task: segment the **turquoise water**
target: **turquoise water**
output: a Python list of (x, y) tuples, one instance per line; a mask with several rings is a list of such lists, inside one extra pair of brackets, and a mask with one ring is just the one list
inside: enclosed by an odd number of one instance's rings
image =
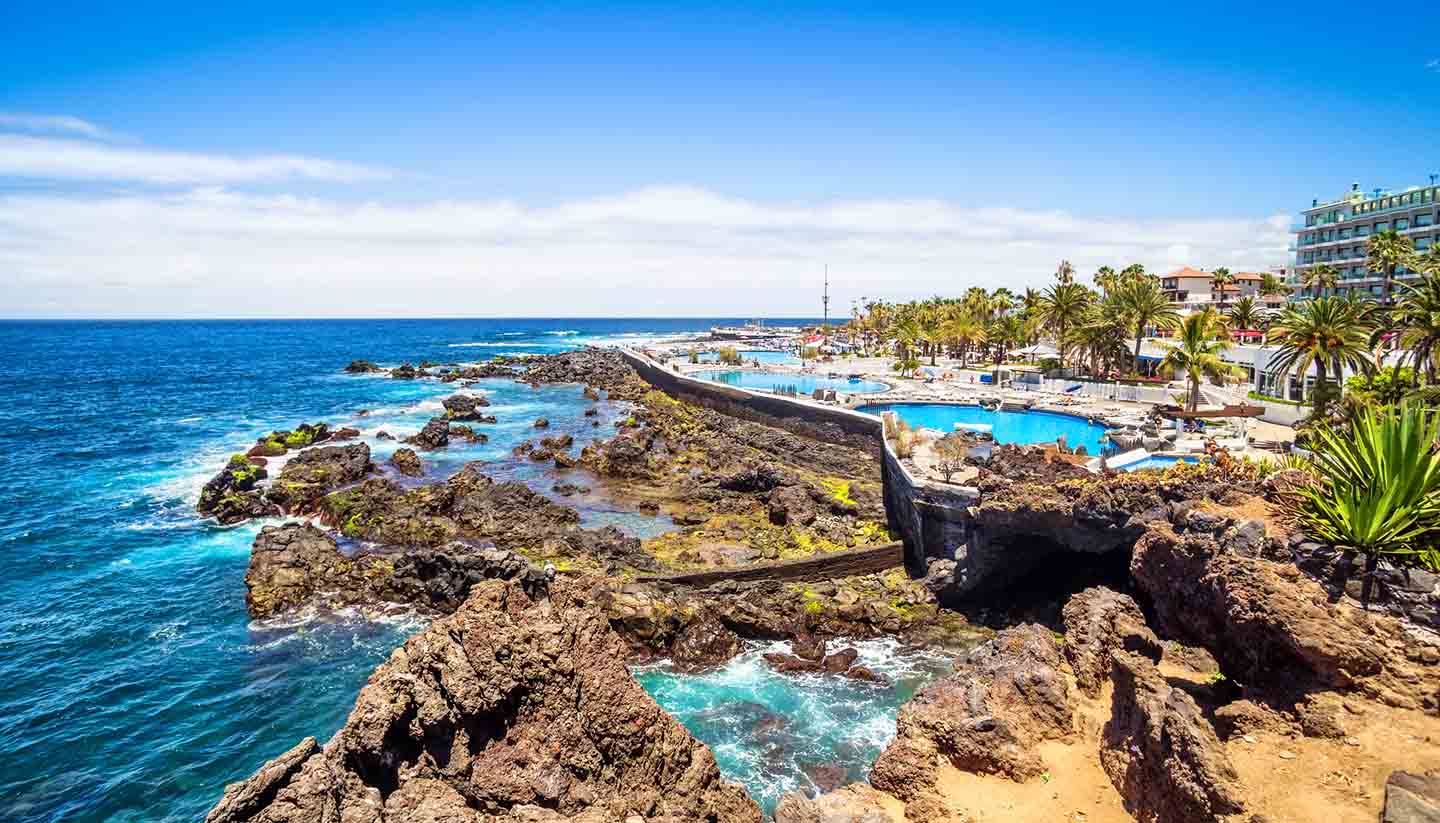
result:
[(1023, 445), (1055, 442), (1062, 434), (1071, 448), (1083, 445), (1089, 454), (1098, 456), (1102, 449), (1101, 437), (1106, 431), (1105, 427), (1073, 415), (1038, 411), (1018, 412), (992, 411), (973, 405), (922, 403), (896, 403), (892, 404), (871, 404), (858, 407), (857, 411), (877, 415), (886, 411), (895, 411), (900, 418), (913, 428), (929, 428), (947, 432), (953, 431), (956, 422), (991, 425), (994, 438), (999, 443)]
[(851, 645), (861, 653), (857, 662), (889, 677), (891, 685), (864, 683), (835, 675), (784, 675), (773, 672), (761, 657), (765, 652), (789, 652), (786, 643), (756, 643), (724, 667), (706, 674), (678, 675), (665, 663), (635, 669), (636, 678), (659, 703), (713, 750), (724, 774), (743, 783), (754, 798), (770, 813), (781, 795), (794, 789), (813, 790), (816, 766), (835, 765), (844, 771), (843, 783), (865, 780), (876, 757), (894, 737), (896, 712), (918, 689), (950, 672), (952, 657), (942, 652), (908, 649), (892, 638), (832, 644), (833, 651)]
[(741, 388), (772, 392), (793, 389), (797, 394), (810, 395), (816, 389), (828, 389), (851, 394), (863, 394), (883, 392), (889, 389), (888, 385), (879, 381), (863, 380), (853, 380), (843, 377), (832, 378), (820, 375), (748, 370), (696, 371), (691, 376)]
[[(796, 355), (786, 351), (756, 350), (738, 352), (746, 364), (756, 360), (763, 365), (800, 365), (803, 361)], [(714, 363), (718, 361), (718, 352), (706, 352), (699, 355), (698, 360), (702, 363)]]
[(1121, 469), (1125, 471), (1135, 471), (1147, 469), (1154, 469), (1161, 470), (1169, 468), (1179, 463), (1199, 464), (1200, 460), (1194, 457), (1168, 456), (1159, 456), (1151, 455), (1142, 460), (1122, 466)]
[[(396, 445), (374, 437), (381, 428), (398, 436), (417, 430), (458, 386), (339, 373), (344, 364), (360, 356), (380, 363), (472, 361), (507, 352), (554, 352), (582, 344), (663, 342), (733, 320), (482, 320), (127, 322), (0, 322), (0, 356), (7, 365), (6, 388), (0, 395), (0, 555), (6, 559), (0, 596), (0, 822), (143, 823), (200, 820), (224, 789), (309, 734), (325, 740), (340, 726), (372, 668), (424, 622), (411, 616), (376, 623), (343, 614), (321, 621), (251, 623), (244, 609), (244, 575), (257, 523), (225, 529), (194, 515), (199, 487), (234, 453), (265, 433), (305, 421), (358, 426), (380, 461)], [(537, 433), (530, 426), (539, 415), (580, 440), (609, 435), (626, 409), (606, 404), (594, 429), (578, 386), (531, 387), (493, 379), (478, 388), (492, 400), (489, 443), (424, 455), (433, 477), (441, 477), (466, 460), (481, 459), (492, 476), (521, 480), (548, 494), (557, 477), (551, 467), (511, 458), (510, 448)], [(670, 528), (668, 521), (569, 497), (589, 525), (615, 523), (638, 534)]]

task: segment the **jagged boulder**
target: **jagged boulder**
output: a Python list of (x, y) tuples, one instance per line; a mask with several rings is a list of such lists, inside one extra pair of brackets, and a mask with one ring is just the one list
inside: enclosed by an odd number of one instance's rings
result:
[(400, 448), (393, 453), (387, 462), (401, 474), (410, 477), (421, 477), (424, 473), (423, 464), (416, 452), (408, 448)]
[(287, 462), (276, 479), (266, 490), (266, 499), (289, 514), (307, 514), (316, 511), (321, 498), (333, 490), (359, 481), (374, 470), (368, 445), (358, 443), (342, 446), (328, 446), (306, 449)]
[(1052, 632), (1033, 624), (1007, 629), (969, 653), (952, 675), (925, 688), (898, 712), (896, 740), (881, 754), (871, 773), (871, 784), (908, 801), (934, 788), (938, 759), (942, 757), (961, 770), (980, 773), (995, 773), (1021, 781), (1038, 775), (1046, 769), (1036, 747), (1043, 740), (1061, 738), (1073, 732), (1073, 709), (1068, 685), (1061, 672), (1062, 652)]
[(687, 672), (698, 672), (721, 666), (740, 653), (742, 646), (739, 636), (716, 617), (712, 611), (705, 610), (682, 630), (676, 638), (671, 651), (672, 663), (677, 670)]
[(1440, 652), (1388, 615), (1366, 612), (1343, 601), (1331, 602), (1324, 588), (1292, 564), (1272, 562), (1232, 550), (1226, 537), (1237, 530), (1207, 522), (1197, 529), (1193, 515), (1174, 527), (1168, 522), (1155, 523), (1135, 545), (1130, 566), (1132, 580), (1152, 601), (1158, 629), (1166, 636), (1208, 649), (1228, 676), (1248, 685), (1285, 691), (1356, 690), (1389, 705), (1440, 712)]
[(256, 776), (228, 788), (206, 823), (348, 820), (376, 823), (427, 820), (516, 822), (547, 820), (537, 806), (566, 818), (622, 821), (633, 815), (641, 819), (704, 820), (713, 823), (760, 823), (761, 811), (739, 786), (724, 782), (711, 752), (649, 698), (625, 667), (624, 647), (579, 584), (558, 584), (544, 602), (535, 602), (514, 584), (490, 580), (477, 585), (463, 607), (411, 639), (373, 673), (345, 725), (320, 752), (311, 752), (296, 769), (294, 759), (268, 764)]
[(197, 505), (197, 512), (203, 516), (215, 517), (222, 524), (232, 524), (256, 517), (276, 515), (281, 513), (279, 507), (265, 499), (257, 484), (268, 476), (265, 467), (244, 455), (237, 454), (232, 456), (224, 468), (205, 484), (201, 491)]
[(808, 489), (799, 485), (789, 485), (775, 488), (769, 493), (767, 508), (770, 521), (778, 525), (808, 526), (815, 522), (818, 515), (817, 506)]
[[(871, 787), (861, 784), (853, 784), (811, 798), (799, 791), (789, 792), (781, 797), (774, 814), (774, 823), (900, 823), (888, 811), (883, 801)], [(914, 818), (923, 819), (928, 823), (943, 823), (942, 819)]]
[(404, 438), (403, 442), (425, 450), (435, 450), (446, 447), (449, 441), (450, 424), (442, 418), (436, 418), (427, 422), (420, 432), (412, 436)]
[(479, 410), (490, 405), (490, 401), (484, 396), (461, 394), (457, 394), (445, 398), (441, 401), (445, 411), (445, 418), (454, 421), (483, 421), (487, 418)]
[(1170, 685), (1151, 662), (1130, 652), (1113, 652), (1113, 678), (1115, 686), (1111, 718), (1104, 727), (1100, 762), (1136, 820), (1142, 823), (1239, 823), (1245, 819), (1242, 786), (1221, 742), (1193, 699), (1183, 691)]
[(1434, 772), (1423, 774), (1398, 771), (1392, 773), (1386, 781), (1384, 805), (1380, 823), (1440, 823), (1440, 773)]
[(381, 367), (370, 361), (362, 359), (357, 359), (350, 362), (343, 370), (347, 373), (377, 373), (383, 371)]
[(1155, 662), (1161, 660), (1162, 648), (1158, 639), (1146, 624), (1144, 615), (1132, 598), (1102, 587), (1091, 587), (1072, 597), (1063, 608), (1065, 632), (1064, 652), (1070, 663), (1078, 688), (1093, 698), (1100, 693), (1102, 685), (1109, 680), (1113, 651), (1134, 652)]

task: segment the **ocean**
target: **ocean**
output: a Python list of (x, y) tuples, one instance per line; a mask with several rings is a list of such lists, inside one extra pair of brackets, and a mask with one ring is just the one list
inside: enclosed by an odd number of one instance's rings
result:
[[(506, 353), (546, 353), (575, 347), (670, 339), (743, 318), (629, 320), (19, 321), (0, 321), (0, 359), (7, 371), (0, 412), (0, 676), (0, 821), (195, 821), (218, 799), (226, 783), (243, 778), (308, 734), (325, 741), (342, 723), (370, 671), (423, 622), (410, 616), (379, 623), (350, 618), (254, 624), (245, 613), (243, 579), (257, 523), (224, 528), (195, 516), (198, 489), (226, 460), (265, 433), (307, 422), (356, 425), (382, 461), (387, 448), (372, 436), (381, 428), (398, 435), (417, 430), (456, 386), (341, 373), (343, 365), (359, 357), (381, 363), (475, 361)], [(539, 415), (582, 438), (609, 434), (621, 409), (608, 409), (600, 430), (580, 421), (580, 387), (526, 387), (501, 380), (485, 382), (498, 418), (488, 444), (456, 448), (430, 461), (438, 473), (475, 458), (489, 461), (497, 477), (521, 479), (546, 492), (554, 479), (508, 454)], [(592, 509), (581, 512), (587, 526), (613, 522), (638, 533), (667, 525), (632, 513)]]

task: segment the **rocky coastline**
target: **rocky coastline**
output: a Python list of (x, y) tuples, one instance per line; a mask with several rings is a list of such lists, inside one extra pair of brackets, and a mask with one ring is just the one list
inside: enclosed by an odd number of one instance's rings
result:
[[(765, 657), (776, 672), (882, 682), (844, 639), (889, 636), (954, 653), (955, 672), (923, 689), (900, 710), (896, 735), (863, 783), (785, 796), (773, 815), (781, 823), (1077, 819), (1016, 816), (966, 805), (974, 781), (1042, 793), (1072, 750), (1091, 760), (1097, 802), (1121, 820), (1275, 822), (1300, 818), (1288, 794), (1279, 800), (1250, 755), (1274, 742), (1296, 756), (1346, 760), (1368, 784), (1358, 806), (1440, 808), (1440, 754), (1386, 750), (1379, 729), (1440, 737), (1440, 644), (1421, 618), (1436, 600), (1417, 593), (1406, 611), (1364, 613), (1304, 565), (1317, 551), (1291, 533), (1273, 507), (1284, 486), (1220, 468), (1092, 476), (1033, 447), (999, 447), (979, 471), (968, 546), (994, 573), (960, 578), (954, 559), (931, 558), (927, 576), (912, 580), (902, 569), (830, 580), (724, 582), (701, 588), (667, 582), (666, 573), (750, 566), (888, 543), (877, 452), (815, 439), (676, 400), (647, 386), (615, 352), (586, 351), (467, 367), (349, 364), (345, 372), (455, 382), (502, 377), (532, 384), (581, 383), (587, 399), (626, 402), (631, 410), (611, 436), (572, 454), (573, 443), (540, 435), (518, 458), (552, 465), (557, 484), (672, 517), (678, 530), (643, 541), (614, 528), (582, 529), (577, 512), (521, 483), (493, 481), (476, 462), (438, 483), (401, 482), (424, 474), (418, 452), (445, 448), (456, 426), (487, 422), (478, 394), (453, 394), (412, 446), (376, 467), (367, 447), (313, 425), (265, 438), (254, 448), (286, 451), (235, 456), (201, 494), (201, 511), (227, 523), (281, 513), (309, 519), (260, 530), (246, 577), (248, 610), (261, 619), (305, 609), (416, 609), (437, 619), (375, 672), (345, 726), (323, 747), (310, 738), (227, 790), (207, 821), (732, 821), (762, 819), (755, 802), (721, 777), (713, 755), (639, 688), (624, 664), (667, 656), (679, 671), (700, 672), (724, 664), (752, 640), (789, 640), (792, 652)], [(264, 461), (297, 448), (271, 480)]]

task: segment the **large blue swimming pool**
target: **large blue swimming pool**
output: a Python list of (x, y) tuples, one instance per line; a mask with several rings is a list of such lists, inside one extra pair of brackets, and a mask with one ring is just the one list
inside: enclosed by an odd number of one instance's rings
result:
[[(770, 350), (743, 350), (738, 352), (745, 364), (756, 361), (763, 365), (800, 365), (802, 361), (798, 356), (788, 351)], [(702, 363), (716, 363), (718, 358), (718, 352), (704, 352), (699, 355), (698, 360)]]
[(992, 411), (973, 405), (926, 403), (883, 403), (860, 406), (856, 411), (877, 415), (885, 411), (895, 411), (902, 420), (913, 428), (929, 428), (947, 432), (954, 431), (956, 423), (988, 424), (996, 442), (1010, 444), (1054, 443), (1062, 434), (1071, 448), (1083, 445), (1090, 455), (1100, 455), (1102, 448), (1101, 437), (1106, 431), (1105, 427), (1073, 415), (1040, 411), (1016, 412)]
[(1141, 460), (1119, 467), (1123, 471), (1154, 470), (1162, 470), (1167, 469), (1179, 463), (1197, 464), (1202, 461), (1197, 457), (1167, 456), (1151, 455)]
[(802, 395), (809, 395), (816, 389), (832, 389), (838, 392), (853, 394), (863, 394), (883, 392), (890, 388), (887, 384), (877, 381), (841, 377), (833, 378), (820, 375), (748, 370), (698, 371), (691, 376), (742, 388), (772, 392), (792, 392)]

